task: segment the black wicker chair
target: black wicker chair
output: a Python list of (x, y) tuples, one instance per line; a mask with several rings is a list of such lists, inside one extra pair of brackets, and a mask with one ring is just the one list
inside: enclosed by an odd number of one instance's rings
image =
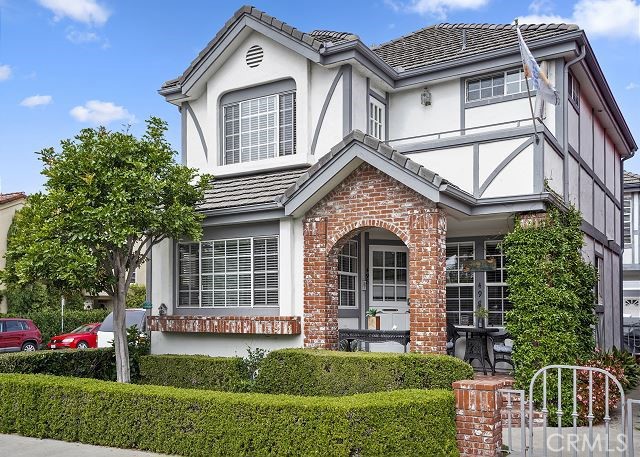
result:
[(493, 351), (494, 357), (494, 366), (499, 362), (503, 362), (508, 364), (514, 369), (514, 365), (512, 359), (513, 345), (511, 337), (507, 332), (493, 336), (491, 336), (492, 340)]
[(447, 338), (446, 349), (448, 355), (455, 356), (455, 348), (457, 340), (460, 336), (457, 329), (451, 322), (447, 322)]

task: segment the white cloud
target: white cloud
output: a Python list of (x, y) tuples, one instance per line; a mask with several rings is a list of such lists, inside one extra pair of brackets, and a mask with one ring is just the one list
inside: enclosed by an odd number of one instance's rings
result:
[(105, 24), (112, 13), (105, 7), (97, 3), (96, 0), (39, 0), (40, 5), (48, 9), (53, 12), (55, 22), (67, 17), (72, 20), (90, 25), (95, 25), (99, 26)]
[(8, 79), (11, 77), (12, 71), (11, 67), (9, 65), (5, 64), (6, 65), (0, 65), (0, 81), (3, 81)]
[(124, 121), (131, 123), (135, 123), (135, 116), (129, 112), (126, 108), (116, 105), (111, 102), (107, 102), (96, 100), (91, 100), (86, 102), (84, 106), (77, 106), (71, 109), (70, 113), (73, 118), (80, 122), (85, 122), (95, 124), (108, 124), (115, 121)]
[[(571, 17), (563, 17), (552, 13), (546, 3), (536, 0), (529, 6), (533, 14), (525, 16), (519, 18), (520, 23), (544, 23), (557, 22), (574, 23), (585, 29), (590, 36), (599, 36), (613, 38), (631, 37), (640, 39), (640, 3), (636, 0), (580, 0), (574, 5)], [(543, 3), (545, 7), (543, 11), (538, 7)]]
[(67, 40), (75, 44), (89, 43), (98, 41), (101, 39), (97, 33), (89, 31), (80, 31), (74, 28), (68, 28), (66, 36)]
[(32, 108), (33, 107), (47, 105), (52, 102), (52, 96), (48, 95), (34, 95), (24, 98), (20, 103), (21, 106)]
[(406, 1), (396, 0), (385, 0), (386, 5), (395, 11), (404, 11), (416, 13), (424, 15), (434, 16), (442, 20), (446, 19), (449, 12), (453, 10), (476, 9), (480, 8), (488, 4), (490, 0), (410, 0)]
[(634, 90), (640, 88), (640, 84), (634, 82), (630, 82), (625, 88), (627, 90)]

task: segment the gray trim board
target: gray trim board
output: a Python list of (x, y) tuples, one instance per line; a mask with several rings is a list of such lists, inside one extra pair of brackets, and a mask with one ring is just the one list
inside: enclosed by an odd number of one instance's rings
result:
[(180, 106), (179, 111), (180, 109), (181, 123), (181, 163), (186, 166), (187, 162), (187, 110)]
[(193, 121), (200, 140), (205, 154), (205, 157), (208, 161), (208, 149), (204, 135), (203, 131), (197, 118), (195, 114), (188, 101), (184, 101), (183, 105), (186, 109), (191, 117)]
[(621, 210), (622, 208), (621, 202), (619, 200), (606, 186), (596, 174), (589, 166), (586, 162), (575, 150), (570, 144), (568, 150), (569, 154), (578, 162), (580, 166), (589, 176), (593, 181), (613, 202), (616, 207)]
[(390, 96), (389, 92), (385, 92), (385, 139), (390, 137)]
[[(372, 90), (369, 86), (368, 94), (369, 96), (374, 98), (386, 106), (387, 105), (387, 101), (386, 96), (379, 95), (376, 91)], [(385, 94), (386, 95), (386, 91)]]
[(334, 93), (336, 87), (339, 81), (342, 77), (344, 72), (344, 66), (339, 69), (339, 70), (334, 78), (327, 94), (324, 101), (314, 132), (314, 134), (311, 146), (311, 154), (314, 155), (321, 128), (329, 105)]
[[(499, 174), (499, 173), (503, 171), (509, 163), (530, 145), (533, 143), (532, 138), (529, 138), (519, 146), (504, 159), (500, 162), (498, 166), (492, 171), (485, 181), (480, 187), (479, 194), (481, 197), (489, 186)], [(534, 177), (535, 179), (535, 172)]]
[(224, 208), (228, 211), (221, 211), (217, 213), (207, 213), (206, 217), (202, 224), (204, 226), (215, 225), (238, 224), (262, 221), (277, 220), (285, 216), (283, 207), (278, 208), (264, 209), (254, 209), (250, 210), (246, 208)]
[(352, 79), (353, 77), (351, 65), (344, 65), (343, 68), (343, 129), (343, 136), (346, 136), (352, 129), (352, 107), (353, 103), (352, 96)]
[(367, 77), (366, 79), (365, 77), (366, 83), (365, 97), (366, 101), (366, 133), (370, 135), (371, 134), (370, 127), (370, 105), (368, 100), (370, 89), (370, 78)]
[[(534, 141), (534, 155), (533, 178), (533, 189), (534, 193), (538, 193), (544, 191), (544, 154), (545, 152), (544, 147), (545, 141)], [(566, 179), (563, 171), (563, 184)], [(561, 156), (563, 160), (565, 158)]]
[(479, 170), (479, 143), (474, 143), (473, 146), (473, 194), (475, 198), (480, 198)]
[(465, 130), (466, 118), (465, 106), (466, 94), (466, 84), (464, 78), (459, 78), (460, 86), (460, 97), (459, 101), (460, 119), (460, 124), (459, 128), (462, 136), (466, 134)]

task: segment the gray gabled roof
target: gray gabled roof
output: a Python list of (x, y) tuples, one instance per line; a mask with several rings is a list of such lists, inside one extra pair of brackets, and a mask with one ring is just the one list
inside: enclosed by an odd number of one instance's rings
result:
[(162, 85), (161, 90), (168, 89), (179, 86), (210, 52), (224, 37), (227, 31), (239, 20), (244, 16), (250, 16), (290, 36), (317, 51), (327, 42), (335, 44), (346, 41), (357, 40), (357, 36), (347, 32), (338, 32), (322, 30), (316, 30), (310, 33), (306, 33), (252, 6), (244, 5), (237, 10), (234, 14), (224, 25), (215, 36), (191, 63), (181, 76), (167, 81)]
[(212, 188), (206, 191), (204, 202), (197, 209), (202, 212), (209, 212), (223, 209), (265, 205), (272, 205), (276, 208), (275, 198), (281, 196), (285, 190), (293, 184), (309, 166), (305, 166), (300, 168), (267, 172), (246, 176), (241, 176), (217, 178), (213, 181)]
[[(392, 67), (407, 70), (478, 54), (490, 51), (518, 46), (515, 25), (503, 24), (452, 24), (444, 23), (430, 26), (372, 48), (374, 52)], [(520, 26), (521, 31), (527, 43), (546, 38), (561, 35), (581, 30), (577, 25), (569, 24), (532, 24)]]
[(623, 177), (624, 185), (631, 184), (640, 184), (640, 175), (629, 171), (627, 171), (625, 169)]

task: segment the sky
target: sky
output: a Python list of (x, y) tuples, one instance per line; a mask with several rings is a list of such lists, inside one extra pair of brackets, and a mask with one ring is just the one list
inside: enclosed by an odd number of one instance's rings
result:
[[(152, 115), (161, 117), (169, 123), (168, 139), (177, 151), (180, 146), (180, 120), (177, 108), (167, 103), (157, 92), (163, 81), (179, 75), (243, 3), (229, 0), (0, 0), (0, 191), (4, 193), (19, 191), (30, 193), (41, 190), (44, 181), (37, 152), (47, 147), (59, 147), (61, 140), (74, 137), (82, 128), (104, 125), (113, 130), (123, 129), (126, 124), (135, 135), (143, 134), (145, 119)], [(523, 22), (572, 22), (584, 28), (620, 107), (636, 139), (640, 143), (640, 0), (370, 0), (358, 1), (254, 0), (254, 6), (304, 31), (327, 29), (356, 33), (368, 45), (382, 43), (432, 24), (444, 22), (509, 23), (519, 16)], [(626, 163), (626, 168), (640, 173), (640, 154)]]

